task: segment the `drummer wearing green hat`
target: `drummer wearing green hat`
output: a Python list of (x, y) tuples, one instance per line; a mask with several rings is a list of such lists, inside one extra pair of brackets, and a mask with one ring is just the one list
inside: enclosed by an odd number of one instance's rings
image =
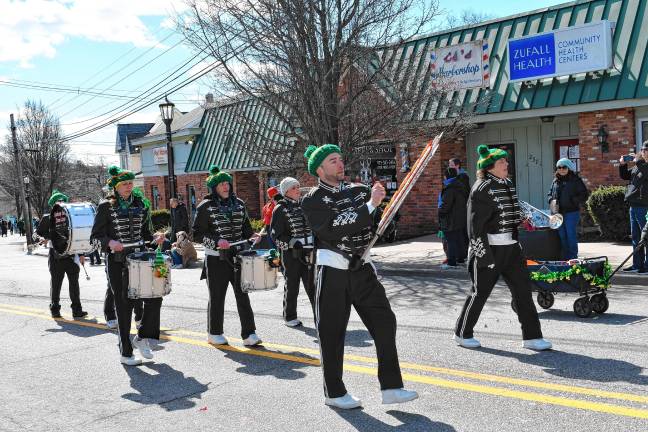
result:
[(206, 183), (211, 193), (204, 198), (197, 208), (193, 228), (193, 241), (202, 243), (205, 248), (205, 261), (201, 279), (206, 279), (209, 292), (208, 315), (208, 342), (217, 345), (229, 344), (223, 332), (225, 298), (229, 283), (233, 286), (241, 327), (241, 336), (245, 346), (259, 345), (261, 341), (256, 332), (254, 317), (248, 294), (243, 292), (241, 287), (240, 266), (235, 257), (238, 252), (249, 247), (249, 243), (232, 245), (248, 239), (258, 241), (259, 236), (253, 231), (244, 201), (235, 196), (232, 190), (232, 176), (214, 165), (210, 167)]
[(352, 304), (375, 340), (378, 362), (378, 372), (383, 404), (403, 403), (418, 398), (418, 393), (404, 389), (395, 341), (396, 329), (396, 320), (383, 286), (378, 279), (373, 264), (359, 260), (372, 238), (373, 214), (386, 195), (384, 187), (378, 182), (370, 188), (362, 184), (352, 184), (345, 181), (345, 168), (341, 150), (336, 144), (325, 144), (318, 147), (310, 145), (305, 154), (308, 172), (318, 178), (318, 184), (302, 200), (302, 208), (315, 238), (317, 272), (315, 300), (315, 322), (320, 343), (321, 361), (324, 379), (325, 404), (336, 408), (349, 409), (360, 407), (361, 401), (348, 393), (343, 381), (344, 345), (350, 310)]
[[(143, 358), (152, 359), (153, 354), (149, 345), (149, 339), (159, 339), (160, 327), (160, 310), (163, 298), (148, 298), (141, 300), (131, 300), (128, 296), (128, 282), (129, 278), (126, 254), (144, 249), (146, 243), (154, 239), (159, 245), (163, 240), (163, 236), (154, 237), (151, 232), (151, 225), (149, 204), (139, 188), (133, 188), (134, 173), (115, 166), (110, 166), (108, 172), (109, 176), (107, 184), (113, 192), (99, 204), (91, 235), (91, 242), (96, 249), (106, 253), (106, 271), (109, 283), (114, 299), (121, 357), (121, 363), (130, 366), (140, 364), (142, 360), (133, 356), (133, 345), (138, 349)], [(131, 343), (130, 336), (131, 322), (134, 308), (142, 308), (141, 319), (137, 334)]]
[(69, 220), (66, 213), (59, 204), (69, 202), (69, 197), (54, 188), (48, 202), (51, 212), (43, 216), (38, 225), (34, 238), (42, 244), (49, 243), (48, 266), (51, 278), (50, 283), (50, 310), (52, 318), (61, 318), (60, 293), (64, 278), (67, 274), (73, 319), (87, 317), (87, 312), (83, 311), (80, 299), (79, 277), (80, 271), (77, 261), (83, 265), (84, 255), (74, 255), (60, 254), (57, 250), (65, 250), (65, 246), (59, 243), (67, 241)]
[(552, 344), (543, 338), (537, 311), (533, 302), (531, 287), (525, 259), (518, 241), (518, 233), (517, 228), (522, 219), (515, 187), (508, 177), (508, 152), (499, 148), (490, 148), (486, 145), (480, 145), (477, 150), (479, 158), (477, 164), (478, 168), (477, 179), (471, 190), (468, 203), (469, 262), (468, 267), (472, 282), (471, 294), (467, 297), (455, 327), (454, 340), (461, 346), (468, 348), (479, 348), (482, 344), (473, 336), (473, 330), (488, 297), (501, 275), (509, 287), (522, 329), (523, 347), (535, 350), (551, 349)]

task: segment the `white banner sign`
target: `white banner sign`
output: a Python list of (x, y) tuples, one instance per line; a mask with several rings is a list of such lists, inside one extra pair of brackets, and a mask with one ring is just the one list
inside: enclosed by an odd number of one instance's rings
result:
[(151, 150), (153, 150), (153, 154), (154, 164), (167, 164), (168, 161), (167, 156), (167, 151), (166, 147), (156, 147)]
[(484, 87), (489, 87), (488, 52), (488, 45), (486, 41), (480, 40), (436, 49), (430, 55), (430, 64), (432, 79), (438, 85), (454, 90)]
[(608, 21), (597, 22), (509, 40), (508, 45), (509, 58), (508, 62), (510, 82), (523, 81), (609, 69), (612, 65), (612, 24)]

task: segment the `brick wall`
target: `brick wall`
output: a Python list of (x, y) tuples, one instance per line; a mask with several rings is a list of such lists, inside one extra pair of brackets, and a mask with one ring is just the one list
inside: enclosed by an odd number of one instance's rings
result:
[[(620, 179), (618, 171), (618, 160), (620, 156), (635, 151), (635, 125), (633, 108), (619, 109), (579, 113), (579, 146), (581, 165), (581, 175), (589, 189), (593, 189), (600, 185), (624, 185), (624, 181)], [(609, 135), (607, 139), (609, 146), (609, 153), (602, 153), (597, 137), (598, 131), (601, 125), (605, 125)]]
[(249, 215), (251, 218), (260, 219), (261, 215), (262, 201), (260, 198), (260, 191), (262, 188), (262, 184), (259, 177), (259, 171), (247, 171), (245, 172), (238, 172), (234, 173), (234, 189), (237, 196), (246, 202)]

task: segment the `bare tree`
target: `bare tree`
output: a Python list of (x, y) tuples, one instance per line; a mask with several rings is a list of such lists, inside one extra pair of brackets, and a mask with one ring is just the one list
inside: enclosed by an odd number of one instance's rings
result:
[[(62, 136), (59, 119), (53, 114), (40, 102), (28, 100), (24, 105), (16, 120), (16, 130), (19, 149), (19, 156), (22, 160), (24, 176), (29, 177), (29, 199), (33, 209), (39, 217), (47, 210), (47, 202), (55, 186), (59, 184), (63, 176), (69, 152), (69, 145), (61, 140)], [(17, 178), (16, 167), (10, 136), (7, 136), (0, 160), (0, 185), (11, 194), (15, 195), (18, 186), (17, 182), (23, 180)]]
[[(466, 124), (462, 111), (451, 108), (453, 99), (447, 99), (442, 85), (425, 85), (412, 74), (395, 74), (401, 50), (408, 40), (429, 29), (439, 11), (438, 0), (188, 0), (192, 11), (189, 17), (178, 18), (179, 27), (195, 49), (209, 54), (216, 68), (216, 88), (220, 89), (227, 104), (240, 104), (237, 122), (244, 123), (242, 136), (235, 137), (238, 143), (253, 142), (256, 148), (250, 150), (260, 164), (278, 169), (300, 167), (305, 144), (339, 143), (347, 158), (352, 158), (355, 149), (371, 140), (387, 137), (396, 141), (406, 140), (423, 132), (431, 134), (440, 129), (449, 130)], [(454, 113), (455, 121), (424, 124), (423, 105), (448, 103), (448, 112)], [(278, 120), (268, 123), (268, 115)], [(259, 115), (261, 106), (266, 115)]]
[(464, 26), (470, 26), (478, 24), (482, 22), (490, 20), (496, 17), (486, 12), (480, 11), (476, 11), (468, 9), (466, 9), (455, 15), (449, 14), (446, 17), (446, 22), (444, 26), (445, 29), (449, 29)]

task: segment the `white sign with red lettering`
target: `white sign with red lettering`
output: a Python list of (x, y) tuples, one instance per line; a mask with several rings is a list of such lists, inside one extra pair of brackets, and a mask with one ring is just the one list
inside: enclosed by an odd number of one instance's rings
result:
[(435, 49), (430, 55), (430, 66), (433, 83), (452, 90), (467, 89), (471, 88), (488, 87), (490, 83), (488, 60), (488, 41), (478, 40), (461, 44)]
[(168, 164), (167, 151), (166, 147), (156, 147), (151, 150), (153, 150), (153, 154), (154, 164)]

